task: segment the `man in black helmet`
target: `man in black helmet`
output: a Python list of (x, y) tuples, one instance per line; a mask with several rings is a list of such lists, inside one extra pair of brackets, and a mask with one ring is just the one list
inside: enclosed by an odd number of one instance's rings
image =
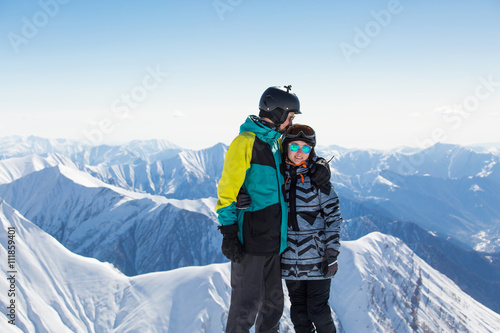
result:
[[(218, 187), (218, 201), (215, 209), (220, 223), (219, 229), (223, 235), (222, 252), (231, 262), (231, 301), (226, 328), (226, 332), (247, 332), (255, 324), (255, 333), (278, 332), (284, 301), (281, 278), (280, 255), (287, 247), (288, 208), (282, 192), (284, 181), (280, 168), (282, 162), (281, 153), (280, 136), (292, 123), (295, 114), (301, 114), (299, 100), (291, 90), (291, 86), (275, 86), (267, 89), (262, 95), (259, 105), (259, 117), (250, 115), (240, 129), (240, 134), (233, 140), (226, 154), (223, 171)], [(317, 166), (316, 177), (312, 176), (319, 183), (329, 182), (330, 176), (329, 168), (326, 164)]]
[(291, 92), (291, 86), (277, 87), (269, 87), (262, 95), (259, 104), (259, 116), (271, 126), (269, 127), (282, 134), (288, 127), (292, 125), (292, 121), (296, 114), (301, 114), (300, 107), (300, 103), (295, 93)]

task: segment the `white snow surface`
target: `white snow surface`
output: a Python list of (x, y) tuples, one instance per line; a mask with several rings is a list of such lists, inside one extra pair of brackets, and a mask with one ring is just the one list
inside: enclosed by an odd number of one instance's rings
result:
[(112, 185), (107, 184), (82, 171), (61, 165), (57, 165), (27, 175), (9, 184), (0, 185), (0, 197), (72, 251), (79, 254), (112, 262), (126, 274), (131, 275), (192, 265), (202, 265), (221, 261), (219, 233), (216, 227), (215, 198), (183, 200), (131, 191)]
[[(178, 269), (129, 277), (116, 270), (111, 264), (80, 256), (71, 252), (0, 199), (1, 243), (0, 262), (7, 263), (7, 231), (9, 227), (15, 228), (16, 325), (10, 325), (4, 312), (0, 315), (0, 331), (5, 332), (222, 332), (226, 320), (230, 297), (230, 267), (228, 263)], [(397, 238), (373, 232), (357, 241), (343, 242), (339, 259), (339, 272), (332, 282), (330, 304), (335, 313), (338, 332), (500, 332), (500, 316), (477, 302), (462, 291), (449, 279), (430, 267)], [(287, 302), (281, 325), (281, 332), (292, 332), (289, 317), (289, 303)], [(0, 303), (4, 310), (10, 300), (6, 292), (1, 292)], [(0, 288), (5, 291), (9, 288), (7, 279), (0, 279)]]
[(34, 154), (31, 154), (26, 156), (10, 158), (11, 159), (0, 160), (0, 184), (6, 184), (23, 177), (31, 173), (50, 167), (58, 165), (72, 166), (74, 169), (77, 166), (68, 158), (64, 156), (56, 154), (50, 154), (46, 157), (42, 157)]

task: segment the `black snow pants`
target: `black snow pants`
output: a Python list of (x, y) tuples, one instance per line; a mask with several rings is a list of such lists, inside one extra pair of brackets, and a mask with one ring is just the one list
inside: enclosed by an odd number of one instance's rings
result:
[(281, 278), (280, 255), (266, 256), (257, 256), (246, 254), (240, 263), (231, 262), (231, 285), (232, 289), (231, 300), (226, 329), (226, 333), (239, 332), (237, 333), (248, 332), (255, 323), (255, 333), (275, 333), (279, 331), (279, 322), (283, 312), (284, 302), (284, 298)]
[(291, 303), (291, 319), (295, 329), (296, 333), (314, 332), (321, 333), (335, 333), (336, 329), (332, 317), (331, 310), (328, 303), (330, 293), (331, 279), (323, 279), (321, 280), (286, 280), (286, 284), (288, 289)]

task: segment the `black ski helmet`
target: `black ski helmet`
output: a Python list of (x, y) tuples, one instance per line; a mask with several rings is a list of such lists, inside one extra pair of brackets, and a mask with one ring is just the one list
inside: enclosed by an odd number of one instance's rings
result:
[(291, 85), (287, 86), (272, 86), (265, 90), (261, 97), (259, 104), (259, 116), (269, 118), (274, 124), (278, 126), (285, 122), (288, 116), (288, 113), (292, 112), (297, 114), (301, 114), (299, 100), (295, 93), (291, 92)]

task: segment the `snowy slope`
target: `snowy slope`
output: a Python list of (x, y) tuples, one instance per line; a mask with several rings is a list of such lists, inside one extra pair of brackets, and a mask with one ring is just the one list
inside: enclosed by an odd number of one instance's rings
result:
[(227, 149), (224, 145), (220, 144), (197, 151), (186, 150), (178, 153), (165, 160), (155, 160), (149, 163), (145, 160), (138, 160), (132, 164), (117, 164), (105, 163), (94, 166), (86, 166), (83, 170), (103, 181), (126, 189), (164, 196), (168, 198), (183, 199), (197, 199), (216, 196), (216, 190), (218, 181), (222, 172), (224, 157)]
[[(415, 222), (425, 229), (445, 235), (451, 236), (457, 241), (481, 251), (493, 252), (500, 247), (500, 207), (498, 203), (500, 199), (499, 184), (485, 177), (475, 177), (459, 179), (447, 179), (428, 176), (424, 177), (412, 175), (408, 176), (401, 176), (388, 171), (380, 171), (376, 183), (371, 184), (369, 192), (370, 196), (363, 199), (365, 205), (389, 212), (396, 219)], [(484, 232), (488, 233), (486, 239), (479, 237)]]
[[(2, 223), (2, 234), (10, 227), (14, 227), (16, 231), (15, 240), (18, 251), (16, 256), (17, 274), (16, 296), (17, 312), (16, 325), (24, 332), (201, 332), (204, 325), (210, 332), (221, 331), (223, 314), (228, 304), (228, 265), (213, 265), (205, 267), (193, 267), (167, 272), (143, 275), (131, 279), (114, 269), (112, 265), (71, 253), (50, 236), (24, 218), (5, 203), (0, 203), (0, 219)], [(0, 261), (6, 262), (6, 239), (1, 237)], [(2, 311), (0, 326), (2, 332), (11, 327)], [(0, 293), (2, 308), (10, 301), (5, 293)], [(7, 290), (7, 281), (3, 278), (0, 283), (1, 290)]]
[(149, 140), (141, 141), (137, 140), (126, 144), (114, 146), (105, 145), (93, 146), (77, 141), (62, 139), (49, 139), (33, 136), (26, 137), (16, 136), (0, 137), (0, 160), (15, 157), (20, 157), (33, 154), (43, 156), (50, 154), (56, 154), (63, 155), (71, 159), (76, 163), (83, 165), (90, 165), (107, 164), (111, 165), (128, 163), (131, 164), (137, 160), (142, 160), (150, 163), (154, 161), (166, 159), (175, 155), (184, 149), (166, 140)]
[[(19, 138), (0, 138), (0, 196), (74, 252), (113, 263), (128, 275), (132, 275), (193, 265), (203, 265), (226, 261), (220, 252), (220, 235), (216, 229), (215, 205), (216, 185), (221, 173), (226, 146), (222, 144), (198, 151), (186, 150), (162, 140), (136, 141), (126, 145), (90, 147), (66, 140), (49, 140), (35, 137)], [(363, 225), (354, 233), (357, 238), (372, 231), (379, 231), (400, 237), (429, 263), (451, 278), (465, 290), (498, 312), (498, 275), (500, 271), (497, 254), (489, 253), (500, 249), (499, 204), (500, 155), (497, 149), (481, 149), (439, 144), (424, 150), (403, 148), (391, 151), (361, 151), (332, 146), (318, 149), (321, 155), (329, 158), (334, 152), (336, 156), (331, 163), (335, 187), (341, 198), (342, 213), (346, 221), (376, 220), (405, 223), (400, 229)], [(412, 222), (434, 235), (440, 236), (433, 240), (418, 236), (408, 222)], [(471, 248), (482, 251), (482, 255), (467, 253)], [(463, 249), (453, 251), (449, 241)], [(355, 222), (344, 225), (347, 231)]]
[[(500, 156), (493, 152), (478, 152), (466, 147), (438, 144), (424, 150), (397, 150), (388, 152), (347, 150), (338, 147), (318, 149), (319, 154), (328, 157), (336, 155), (331, 164), (333, 171), (332, 179), (340, 196), (368, 203), (379, 210), (388, 212), (392, 218), (414, 222), (427, 230), (444, 234), (455, 239), (458, 244), (484, 252), (500, 251), (500, 206), (496, 203), (500, 201)], [(106, 182), (127, 189), (179, 199), (195, 199), (216, 196), (216, 185), (221, 173), (226, 146), (220, 144), (213, 147), (198, 151), (183, 151), (167, 160), (156, 160), (149, 163), (142, 159), (134, 163), (119, 164), (105, 163), (81, 169)]]
[[(325, 156), (337, 155), (330, 164), (333, 170), (332, 179), (341, 198), (345, 198), (363, 203), (377, 213), (394, 219), (414, 222), (428, 231), (437, 232), (450, 237), (463, 246), (486, 252), (495, 252), (500, 250), (500, 191), (500, 156), (494, 152), (477, 152), (469, 148), (453, 145), (437, 144), (424, 150), (396, 151), (338, 151), (334, 148), (325, 147), (318, 152)], [(348, 217), (355, 218), (356, 214)]]
[(394, 236), (402, 240), (411, 250), (435, 269), (439, 271), (455, 282), (461, 289), (478, 301), (500, 314), (500, 254), (490, 254), (462, 248), (436, 234), (426, 231), (412, 222), (395, 221), (378, 216), (368, 215), (351, 219), (345, 220), (341, 233), (341, 240), (354, 240), (375, 231)]
[(45, 157), (33, 154), (21, 157), (5, 159), (6, 160), (0, 160), (0, 184), (4, 184), (9, 183), (33, 172), (42, 170), (42, 169), (58, 165), (63, 165), (77, 168), (74, 162), (63, 155), (55, 154), (49, 154)]
[(150, 140), (140, 141), (136, 140), (126, 144), (113, 146), (106, 145), (102, 145), (91, 147), (88, 146), (70, 157), (81, 165), (95, 166), (100, 165), (111, 165), (130, 164), (132, 165), (145, 162), (148, 163), (169, 158), (181, 152), (183, 149), (168, 141), (164, 140)]
[(332, 307), (337, 313), (346, 332), (495, 332), (500, 330), (500, 316), (477, 302), (458, 288), (451, 280), (430, 267), (418, 257), (399, 239), (378, 233), (372, 233), (354, 242), (344, 242), (339, 263), (339, 272), (332, 287)]
[(78, 168), (109, 184), (118, 186), (133, 191), (162, 195), (166, 197), (178, 199), (197, 199), (216, 196), (216, 188), (222, 169), (224, 157), (227, 147), (221, 144), (197, 151), (183, 149), (165, 140), (133, 141), (127, 144), (115, 146), (102, 145), (94, 147), (88, 146), (67, 140), (52, 140), (34, 137), (23, 138), (19, 137), (0, 138), (0, 184), (7, 183), (31, 172), (40, 170), (45, 167), (61, 164)]
[[(16, 323), (18, 330), (9, 325), (3, 312), (0, 316), (0, 329), (4, 332), (169, 332), (221, 332), (227, 316), (230, 294), (229, 264), (216, 264), (200, 267), (188, 267), (165, 272), (151, 273), (130, 278), (125, 276), (108, 264), (73, 254), (62, 246), (53, 238), (28, 221), (4, 202), (0, 201), (0, 218), (3, 233), (10, 227), (15, 228), (16, 253)], [(339, 332), (494, 332), (500, 330), (500, 316), (470, 298), (448, 279), (417, 257), (398, 239), (378, 233), (373, 233), (357, 241), (344, 242), (339, 260), (339, 272), (333, 282), (330, 304), (334, 311)], [(288, 301), (281, 325), (282, 332), (290, 332), (289, 307)], [(6, 238), (1, 238), (0, 260), (6, 263)], [(5, 293), (0, 293), (0, 301), (4, 308), (10, 300)], [(7, 290), (7, 279), (1, 279), (0, 288)]]
[(0, 185), (0, 197), (10, 204), (73, 252), (105, 261), (111, 262), (127, 275), (132, 275), (193, 265), (204, 265), (216, 262), (223, 262), (224, 258), (220, 252), (220, 234), (216, 227), (217, 219), (214, 211), (215, 199), (181, 200), (172, 199), (129, 191), (106, 184), (84, 172), (61, 165), (34, 172), (8, 184)]
[(69, 156), (87, 149), (88, 146), (80, 142), (64, 139), (49, 139), (33, 136), (26, 137), (16, 136), (0, 137), (0, 160), (15, 157), (20, 157), (33, 154), (44, 156), (51, 153)]

